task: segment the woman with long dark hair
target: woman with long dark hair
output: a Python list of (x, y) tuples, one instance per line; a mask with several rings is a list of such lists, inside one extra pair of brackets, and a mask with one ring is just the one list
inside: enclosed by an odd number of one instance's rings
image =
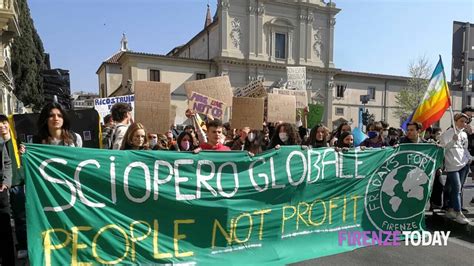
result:
[(264, 133), (260, 130), (251, 130), (247, 135), (245, 139), (244, 148), (244, 150), (248, 151), (251, 156), (253, 156), (261, 153), (266, 150), (266, 147), (264, 139), (265, 137)]
[(318, 124), (312, 128), (309, 137), (308, 141), (305, 143), (307, 146), (311, 146), (313, 148), (327, 147), (329, 146), (328, 141), (329, 129), (322, 124)]
[(178, 136), (177, 140), (178, 150), (181, 151), (193, 151), (193, 150), (198, 147), (194, 145), (194, 139), (190, 132), (184, 131)]
[(41, 111), (37, 123), (38, 133), (35, 137), (34, 143), (55, 145), (59, 145), (75, 147), (82, 147), (82, 139), (80, 135), (71, 131), (70, 126), (70, 120), (67, 114), (63, 108), (59, 103), (53, 102), (45, 105)]
[(279, 146), (286, 145), (300, 145), (301, 141), (299, 134), (299, 133), (296, 128), (292, 125), (288, 123), (283, 123), (281, 124), (280, 124), (276, 127), (275, 132), (271, 140), (271, 142), (269, 148), (278, 148)]

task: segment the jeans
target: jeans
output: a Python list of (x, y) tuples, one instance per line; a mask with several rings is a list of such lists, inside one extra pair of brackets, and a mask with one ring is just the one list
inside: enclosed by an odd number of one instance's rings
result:
[(449, 195), (449, 200), (448, 207), (454, 209), (454, 211), (459, 212), (461, 211), (461, 201), (462, 203), (461, 194), (462, 187), (464, 183), (464, 182), (469, 171), (469, 165), (467, 165), (458, 171), (454, 172), (447, 172), (447, 182), (449, 182), (449, 188), (450, 186)]

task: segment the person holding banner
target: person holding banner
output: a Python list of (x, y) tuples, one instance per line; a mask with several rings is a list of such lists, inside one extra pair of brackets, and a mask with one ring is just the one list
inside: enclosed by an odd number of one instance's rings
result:
[(322, 124), (318, 124), (312, 128), (308, 139), (305, 143), (305, 145), (310, 146), (313, 148), (329, 147), (328, 140), (329, 133), (329, 129), (325, 126)]
[(58, 145), (74, 147), (82, 147), (82, 139), (80, 135), (70, 130), (71, 126), (70, 120), (67, 114), (63, 108), (59, 103), (53, 102), (45, 105), (41, 111), (37, 122), (38, 132), (37, 136), (34, 137), (34, 142), (36, 143), (43, 144)]
[(462, 187), (469, 171), (469, 165), (472, 159), (468, 149), (468, 138), (464, 129), (469, 119), (468, 115), (461, 113), (454, 115), (454, 127), (450, 128), (441, 135), (440, 144), (445, 150), (445, 167), (447, 174), (447, 183), (450, 188), (449, 193), (448, 210), (446, 213), (446, 217), (452, 219), (461, 224), (466, 224), (470, 221), (465, 217), (461, 211), (461, 195)]
[(245, 139), (244, 146), (244, 150), (248, 151), (249, 155), (252, 156), (259, 154), (266, 150), (266, 147), (264, 139), (265, 137), (264, 133), (262, 131), (253, 129), (247, 135)]
[(127, 130), (124, 136), (122, 143), (121, 150), (149, 150), (149, 146), (148, 139), (147, 137), (145, 128), (141, 123), (135, 122), (130, 125)]
[(342, 133), (347, 132), (351, 132), (352, 130), (352, 129), (348, 122), (342, 122), (337, 128), (335, 132), (332, 135), (330, 143), (330, 146), (335, 146), (337, 143)]
[(279, 149), (278, 148), (283, 145), (299, 145), (301, 144), (301, 140), (299, 134), (299, 133), (294, 126), (288, 123), (280, 123), (276, 128), (269, 147), (270, 149), (275, 148)]
[(406, 136), (401, 138), (399, 142), (401, 144), (405, 144), (407, 143), (412, 144), (419, 143), (423, 143), (425, 142), (420, 136), (422, 129), (422, 124), (418, 122), (410, 122), (408, 123), (407, 124), (407, 131)]
[[(9, 190), (12, 185), (12, 161), (5, 141), (1, 145), (1, 152), (0, 156), (1, 160), (0, 168), (0, 234), (1, 238), (0, 243), (0, 256), (2, 265), (15, 265), (14, 246), (13, 234), (11, 223), (11, 218), (10, 214), (11, 210), (10, 205), (10, 199)], [(8, 121), (5, 116), (1, 115), (4, 121), (0, 121), (0, 134), (4, 137), (9, 131)]]
[(207, 140), (200, 143), (200, 147), (194, 150), (195, 153), (199, 153), (202, 150), (226, 151), (231, 151), (229, 150), (231, 149), (218, 141), (222, 138), (223, 130), (223, 125), (221, 121), (216, 119), (214, 120), (209, 120), (206, 124), (207, 131), (205, 140)]
[(177, 143), (179, 151), (193, 151), (193, 150), (198, 147), (194, 145), (193, 136), (189, 133), (185, 131), (184, 131), (178, 136), (177, 141)]
[(337, 142), (335, 146), (336, 150), (337, 151), (341, 150), (346, 151), (354, 147), (354, 138), (351, 132), (345, 131), (340, 134)]

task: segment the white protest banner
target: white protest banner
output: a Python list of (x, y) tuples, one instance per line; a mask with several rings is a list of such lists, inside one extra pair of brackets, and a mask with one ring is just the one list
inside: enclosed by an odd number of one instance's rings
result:
[(129, 104), (133, 108), (132, 113), (132, 117), (134, 117), (135, 107), (135, 97), (132, 93), (131, 95), (119, 96), (115, 97), (101, 98), (94, 99), (94, 108), (99, 114), (101, 118), (103, 118), (107, 115), (110, 114), (110, 110), (112, 106), (116, 103), (125, 103)]
[(288, 83), (287, 84), (287, 88), (292, 89), (301, 90), (305, 90), (306, 92), (306, 67), (287, 67), (287, 79)]
[(304, 108), (308, 106), (307, 90), (295, 90), (277, 89), (273, 89), (273, 92), (278, 94), (285, 95), (294, 95), (296, 99), (296, 108)]
[(218, 100), (202, 94), (196, 92), (192, 92), (188, 100), (188, 108), (198, 113), (206, 115), (211, 115), (215, 118), (222, 120), (225, 110), (225, 106), (224, 102)]

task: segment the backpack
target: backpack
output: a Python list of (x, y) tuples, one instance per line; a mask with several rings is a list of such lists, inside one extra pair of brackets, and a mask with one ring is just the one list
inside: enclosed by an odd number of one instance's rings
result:
[(113, 149), (113, 145), (116, 139), (116, 135), (117, 129), (121, 127), (125, 127), (125, 125), (121, 124), (120, 124), (112, 128), (108, 128), (110, 129), (106, 132), (106, 136), (104, 138), (104, 149)]

